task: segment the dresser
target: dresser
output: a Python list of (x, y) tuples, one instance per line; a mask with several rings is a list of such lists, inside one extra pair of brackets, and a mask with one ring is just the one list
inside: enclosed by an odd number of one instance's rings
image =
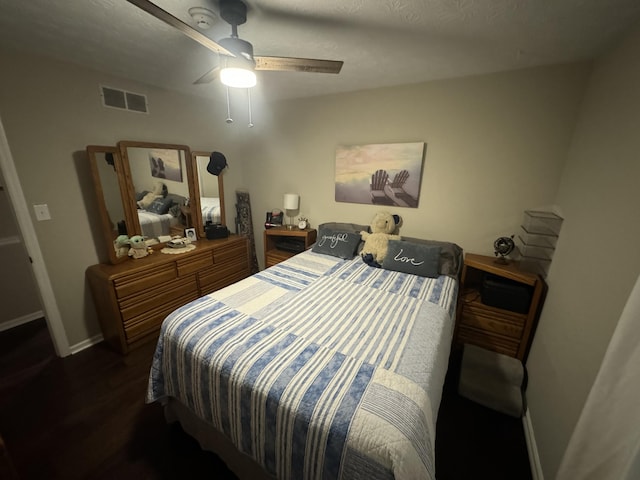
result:
[(119, 264), (97, 264), (88, 268), (86, 274), (90, 287), (105, 341), (120, 352), (125, 353), (147, 342), (157, 340), (161, 324), (165, 317), (175, 309), (191, 301), (249, 276), (249, 239), (243, 236), (233, 235), (225, 239), (210, 240), (202, 239), (194, 243), (195, 249), (186, 253), (174, 254), (164, 254), (159, 251), (140, 259), (131, 259)]
[[(520, 359), (524, 362), (527, 357), (547, 290), (547, 285), (539, 275), (521, 270), (518, 262), (512, 260), (507, 264), (499, 264), (494, 257), (466, 253), (461, 278), (461, 293), (458, 306), (454, 343), (457, 347), (467, 343)], [(516, 286), (520, 285), (530, 292), (530, 300), (525, 308), (520, 311), (488, 304), (486, 299), (483, 303), (483, 284), (487, 274), (499, 279), (503, 279)], [(504, 303), (509, 304), (509, 291), (501, 295)]]

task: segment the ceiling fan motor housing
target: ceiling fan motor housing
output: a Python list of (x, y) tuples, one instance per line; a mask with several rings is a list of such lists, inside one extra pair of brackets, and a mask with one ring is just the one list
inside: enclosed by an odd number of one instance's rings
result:
[(228, 23), (233, 26), (244, 24), (246, 22), (247, 14), (247, 8), (245, 4), (238, 0), (220, 0), (220, 16)]
[(250, 62), (255, 66), (255, 62), (253, 54), (253, 48), (252, 44), (246, 41), (236, 37), (228, 37), (219, 40), (218, 43), (238, 57)]

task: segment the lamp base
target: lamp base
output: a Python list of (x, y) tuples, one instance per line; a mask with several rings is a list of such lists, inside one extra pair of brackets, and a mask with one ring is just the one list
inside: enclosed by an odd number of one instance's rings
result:
[(294, 229), (294, 225), (290, 224), (287, 224), (286, 227), (287, 230), (292, 230)]

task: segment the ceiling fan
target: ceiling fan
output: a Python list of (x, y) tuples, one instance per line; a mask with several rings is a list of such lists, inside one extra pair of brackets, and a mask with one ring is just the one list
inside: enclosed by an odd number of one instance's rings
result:
[[(257, 56), (253, 55), (253, 46), (248, 42), (239, 38), (237, 32), (237, 26), (246, 23), (247, 6), (240, 0), (219, 0), (220, 15), (231, 27), (232, 31), (231, 36), (218, 41), (214, 41), (148, 0), (127, 0), (127, 1), (171, 26), (212, 51), (221, 55), (221, 63), (193, 83), (198, 84), (209, 83), (219, 76), (226, 86), (249, 87), (255, 85), (255, 70), (309, 72), (314, 73), (339, 73), (344, 61), (341, 61), (289, 57)], [(243, 80), (236, 84), (227, 83), (232, 81), (227, 74), (234, 73), (244, 75)]]

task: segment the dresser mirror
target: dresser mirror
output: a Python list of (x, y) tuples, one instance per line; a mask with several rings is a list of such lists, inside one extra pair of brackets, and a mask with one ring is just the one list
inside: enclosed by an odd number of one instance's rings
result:
[(207, 168), (210, 158), (210, 152), (197, 151), (192, 153), (192, 164), (194, 172), (196, 172), (195, 195), (195, 201), (191, 207), (200, 212), (198, 229), (200, 236), (205, 237), (204, 227), (209, 223), (226, 225), (225, 212), (223, 178), (223, 172), (216, 176), (208, 172)]
[(184, 235), (184, 228), (199, 227), (199, 220), (190, 214), (193, 207), (192, 202), (196, 197), (193, 178), (190, 149), (182, 145), (127, 141), (120, 141), (118, 145), (121, 153), (126, 180), (126, 195), (122, 195), (123, 204), (128, 205), (132, 214), (129, 235), (142, 235), (152, 240), (162, 236)]
[(113, 243), (120, 234), (127, 234), (131, 214), (126, 212), (126, 204), (122, 200), (126, 195), (127, 190), (122, 160), (117, 147), (99, 146), (88, 146), (86, 150), (89, 158), (96, 196), (99, 220), (110, 263), (118, 263), (126, 259), (126, 255), (118, 255)]

